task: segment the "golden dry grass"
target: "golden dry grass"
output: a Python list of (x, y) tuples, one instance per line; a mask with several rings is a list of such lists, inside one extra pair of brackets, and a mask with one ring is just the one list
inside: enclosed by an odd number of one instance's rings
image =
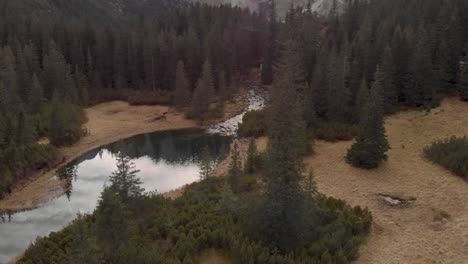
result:
[[(468, 135), (468, 104), (453, 98), (445, 100), (440, 107), (428, 113), (415, 111), (402, 112), (386, 119), (386, 127), (389, 141), (392, 148), (389, 152), (389, 160), (378, 169), (369, 171), (350, 167), (343, 158), (352, 142), (343, 142), (335, 143), (317, 142), (315, 148), (316, 154), (305, 159), (306, 164), (314, 169), (318, 190), (327, 195), (346, 200), (349, 204), (369, 208), (374, 218), (374, 227), (367, 241), (361, 248), (361, 258), (355, 263), (377, 264), (392, 263), (448, 263), (461, 264), (468, 263), (468, 183), (441, 167), (426, 160), (422, 155), (422, 150), (434, 140), (454, 135)], [(404, 197), (415, 197), (416, 201), (411, 206), (404, 208), (393, 208), (385, 205), (378, 197), (377, 193), (389, 193)], [(446, 216), (440, 221), (440, 215)]]

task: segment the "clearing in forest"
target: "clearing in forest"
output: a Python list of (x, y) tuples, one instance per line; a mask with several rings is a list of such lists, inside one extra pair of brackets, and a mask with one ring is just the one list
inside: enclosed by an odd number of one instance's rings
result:
[[(316, 154), (306, 158), (306, 164), (313, 168), (319, 192), (347, 201), (350, 205), (368, 207), (372, 213), (374, 220), (373, 229), (367, 241), (360, 250), (361, 256), (357, 263), (370, 263), (374, 264), (387, 263), (468, 263), (468, 183), (444, 168), (423, 158), (423, 148), (433, 141), (454, 135), (459, 136), (468, 135), (468, 103), (462, 102), (455, 98), (450, 98), (443, 101), (441, 107), (434, 109), (429, 113), (421, 111), (412, 111), (402, 112), (386, 119), (387, 135), (392, 148), (389, 152), (389, 160), (377, 169), (368, 171), (351, 167), (343, 159), (352, 142), (329, 143), (318, 141), (315, 146)], [(389, 205), (379, 194), (389, 194), (393, 197), (411, 197), (411, 204), (402, 207)]]

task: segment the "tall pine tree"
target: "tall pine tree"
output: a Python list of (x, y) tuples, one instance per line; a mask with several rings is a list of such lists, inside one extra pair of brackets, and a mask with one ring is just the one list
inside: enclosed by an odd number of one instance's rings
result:
[(304, 195), (300, 185), (303, 167), (301, 156), (304, 152), (304, 146), (309, 144), (305, 138), (305, 123), (303, 119), (302, 111), (297, 94), (303, 83), (304, 79), (299, 75), (300, 71), (297, 67), (301, 64), (297, 60), (296, 46), (293, 42), (289, 40), (283, 53), (276, 73), (277, 77), (274, 82), (269, 113), (269, 120), (267, 158), (265, 177), (267, 189), (266, 194), (266, 200), (261, 210), (262, 227), (265, 237), (281, 250), (287, 252), (302, 244), (304, 240), (304, 226), (305, 222)]
[(383, 87), (379, 80), (377, 80), (372, 87), (371, 94), (365, 106), (360, 122), (360, 133), (355, 142), (348, 151), (346, 157), (346, 161), (353, 166), (368, 169), (372, 169), (378, 167), (381, 162), (387, 160), (387, 156), (386, 152), (390, 149), (390, 147), (385, 134), (383, 100)]

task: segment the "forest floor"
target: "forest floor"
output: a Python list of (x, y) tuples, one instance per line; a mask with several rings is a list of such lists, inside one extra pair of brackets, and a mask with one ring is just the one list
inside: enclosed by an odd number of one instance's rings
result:
[[(315, 147), (316, 154), (305, 159), (306, 165), (313, 168), (318, 189), (321, 193), (341, 199), (353, 206), (368, 207), (374, 217), (373, 229), (367, 241), (360, 249), (361, 256), (356, 263), (374, 264), (421, 263), (452, 263), (457, 264), (468, 263), (468, 183), (449, 171), (423, 158), (423, 148), (435, 140), (455, 135), (459, 136), (468, 135), (468, 103), (462, 102), (455, 98), (450, 98), (443, 101), (442, 106), (429, 112), (411, 111), (402, 112), (386, 119), (386, 128), (389, 141), (392, 148), (389, 152), (389, 159), (379, 169), (368, 171), (351, 167), (343, 159), (352, 142), (329, 143), (320, 141), (316, 142)], [(409, 206), (397, 207), (387, 205), (379, 195), (383, 193), (398, 197), (412, 197), (416, 199)]]
[[(159, 131), (183, 129), (201, 128), (195, 121), (187, 119), (184, 114), (174, 109), (167, 106), (132, 106), (125, 102), (119, 101), (113, 101), (96, 105), (92, 107), (85, 109), (88, 121), (83, 127), (88, 131), (88, 135), (72, 146), (60, 148), (60, 153), (64, 156), (58, 168), (48, 171), (43, 171), (37, 172), (30, 176), (27, 180), (20, 183), (15, 186), (11, 194), (4, 199), (0, 201), (0, 211), (9, 211), (13, 212), (36, 208), (45, 202), (61, 195), (64, 193), (63, 183), (55, 177), (57, 170), (63, 166), (87, 152), (93, 149), (113, 142), (140, 134)], [(246, 89), (241, 88), (239, 93), (234, 100), (229, 102), (225, 105), (224, 118), (219, 119), (212, 121), (215, 122), (224, 119), (228, 119), (238, 114), (246, 105), (245, 99)]]

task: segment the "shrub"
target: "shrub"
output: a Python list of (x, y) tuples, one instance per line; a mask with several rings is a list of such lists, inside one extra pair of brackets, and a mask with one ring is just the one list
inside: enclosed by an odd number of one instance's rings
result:
[(468, 137), (456, 137), (454, 136), (449, 138), (435, 141), (429, 146), (424, 149), (424, 154), (426, 158), (444, 167), (458, 175), (463, 177), (468, 180)]
[(358, 126), (354, 124), (350, 124), (331, 122), (321, 123), (315, 131), (315, 135), (317, 139), (319, 139), (331, 142), (351, 140), (358, 135), (359, 130)]
[[(189, 263), (197, 258), (198, 253), (210, 248), (220, 249), (233, 258), (233, 263), (318, 263), (322, 259), (335, 263), (347, 263), (356, 259), (359, 246), (370, 229), (372, 218), (369, 211), (358, 207), (352, 208), (343, 201), (319, 195), (314, 199), (320, 216), (318, 221), (312, 221), (308, 227), (313, 231), (308, 243), (287, 254), (280, 254), (270, 245), (258, 239), (258, 226), (249, 225), (259, 197), (259, 187), (254, 183), (247, 183), (256, 177), (242, 179), (251, 192), (243, 193), (233, 200), (233, 211), (222, 211), (223, 191), (228, 184), (227, 178), (210, 177), (205, 180), (188, 186), (182, 196), (174, 200), (167, 199), (159, 195), (149, 195), (140, 197), (133, 203), (128, 203), (131, 216), (126, 220), (137, 228), (136, 237), (131, 244), (120, 249), (128, 253), (126, 258), (135, 260), (135, 263), (142, 263), (143, 258), (145, 263)], [(67, 263), (76, 258), (73, 252), (78, 253), (85, 249), (86, 253), (102, 260), (104, 246), (96, 237), (96, 224), (97, 218), (95, 214), (78, 219), (61, 231), (39, 240), (28, 249), (18, 263), (52, 263), (51, 259)], [(79, 241), (98, 241), (97, 247), (89, 247)], [(312, 223), (319, 225), (317, 229)], [(80, 249), (75, 247), (81, 245)]]
[(145, 92), (137, 91), (127, 94), (126, 98), (129, 104), (134, 105), (168, 105), (172, 104), (172, 94), (169, 92), (161, 90), (157, 90), (153, 92), (143, 91)]
[(78, 141), (82, 137), (87, 133), (81, 126), (86, 121), (86, 117), (83, 111), (79, 106), (70, 103), (64, 102), (66, 103), (55, 101), (53, 104), (51, 111), (50, 118), (49, 137), (52, 144), (58, 146), (70, 145)]
[(257, 137), (265, 135), (266, 130), (266, 126), (265, 115), (264, 111), (260, 110), (261, 111), (251, 111), (246, 113), (243, 118), (242, 122), (239, 126), (238, 131), (239, 136), (244, 137)]

